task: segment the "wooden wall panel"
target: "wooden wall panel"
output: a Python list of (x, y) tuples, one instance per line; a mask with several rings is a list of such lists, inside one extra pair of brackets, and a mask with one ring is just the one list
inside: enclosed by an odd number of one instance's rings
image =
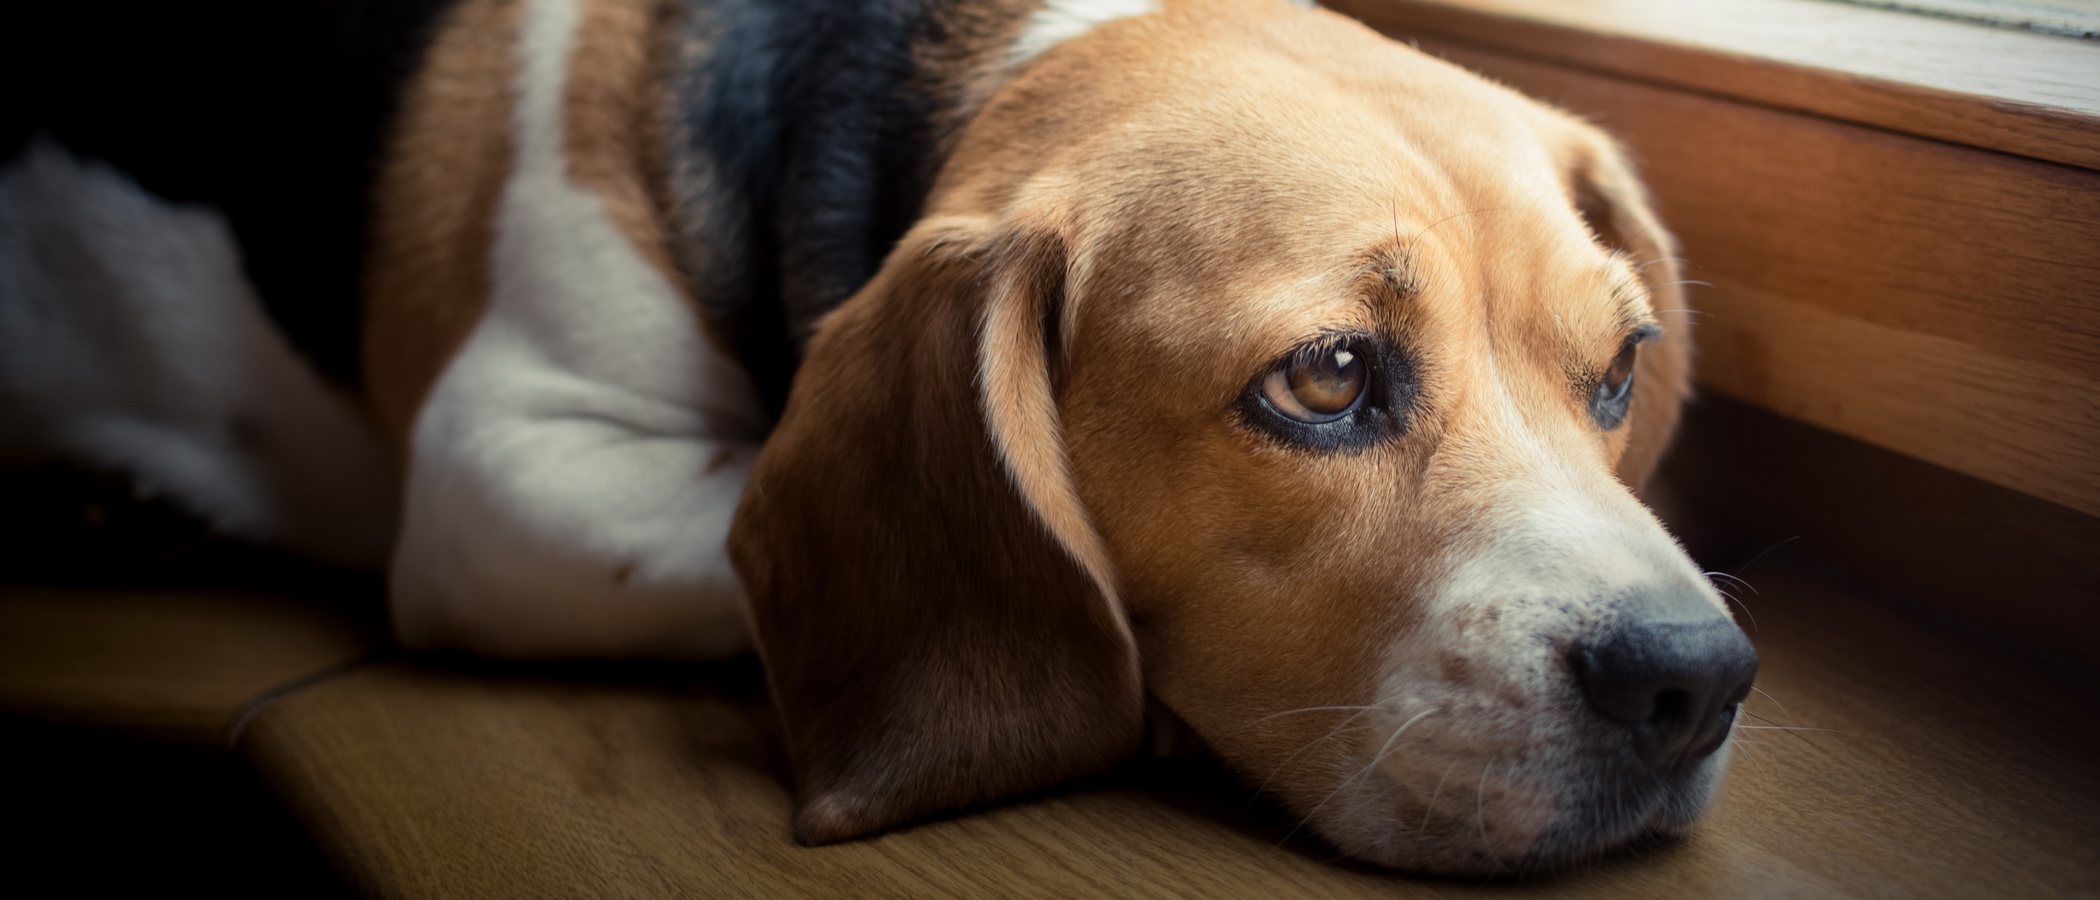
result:
[(1468, 46), (1426, 41), (1422, 47), (1597, 120), (1631, 146), (1669, 224), (1682, 240), (1688, 276), (1711, 284), (1693, 287), (1703, 386), (1771, 410), (2091, 514), (2100, 514), (2100, 172), (1930, 141), (1721, 98), (1611, 77)]

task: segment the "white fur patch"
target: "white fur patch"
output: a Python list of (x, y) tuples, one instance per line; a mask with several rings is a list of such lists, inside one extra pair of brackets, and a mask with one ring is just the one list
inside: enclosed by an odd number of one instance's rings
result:
[(1599, 593), (1653, 584), (1688, 581), (1704, 587), (1705, 582), (1657, 522), (1616, 481), (1550, 445), (1530, 426), (1490, 350), (1484, 360), (1498, 445), (1503, 449), (1506, 467), (1517, 475), (1499, 486), (1500, 496), (1488, 506), (1482, 545), (1456, 565), (1439, 596), (1465, 598), (1489, 595), (1547, 597), (1563, 596), (1576, 586)]
[(747, 647), (740, 586), (725, 554), (726, 533), (764, 426), (755, 392), (742, 369), (707, 342), (687, 298), (641, 257), (609, 218), (600, 197), (569, 182), (564, 155), (563, 98), (580, 15), (576, 0), (529, 0), (524, 6), (513, 128), (516, 161), (499, 206), (488, 311), (438, 380), (414, 425), (406, 517), (392, 576), (396, 628), (412, 645), (449, 645), (504, 656), (722, 656)]
[(1161, 8), (1159, 0), (1046, 0), (1045, 4), (1028, 19), (1010, 49), (1010, 61), (1016, 65), (1029, 61), (1060, 44), (1078, 37), (1107, 22), (1159, 12)]
[(104, 164), (77, 159), (55, 143), (39, 138), (0, 177), (0, 461), (69, 459), (126, 471), (149, 490), (164, 492), (235, 537), (274, 544), (328, 563), (375, 567), (382, 563), (393, 524), (395, 479), (386, 449), (373, 427), (323, 382), (269, 321), (240, 266), (239, 251), (226, 220), (214, 211), (163, 202)]

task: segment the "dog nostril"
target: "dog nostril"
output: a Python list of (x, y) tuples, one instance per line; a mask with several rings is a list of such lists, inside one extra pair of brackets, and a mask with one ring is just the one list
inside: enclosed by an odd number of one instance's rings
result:
[(1738, 628), (1723, 619), (1704, 623), (1635, 626), (1579, 648), (1572, 659), (1580, 686), (1591, 706), (1608, 718), (1628, 727), (1637, 756), (1656, 767), (1673, 768), (1702, 759), (1715, 751), (1725, 739), (1756, 668), (1756, 654)]
[(1686, 716), (1691, 704), (1689, 696), (1685, 691), (1669, 687), (1656, 695), (1653, 712), (1649, 717), (1649, 721), (1658, 722), (1667, 722)]

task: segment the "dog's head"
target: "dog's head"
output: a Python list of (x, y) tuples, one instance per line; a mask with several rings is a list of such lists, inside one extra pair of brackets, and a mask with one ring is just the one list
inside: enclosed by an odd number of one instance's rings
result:
[(963, 136), (921, 221), (870, 284), (819, 328), (778, 430), (759, 460), (731, 539), (800, 785), (799, 834), (832, 840), (1087, 773), (1137, 750), (1148, 690), (1249, 779), (1353, 856), (1408, 868), (1467, 872), (1548, 863), (1690, 823), (1713, 792), (1729, 726), (1756, 660), (1711, 586), (1634, 494), (1672, 432), (1689, 377), (1686, 326), (1671, 248), (1616, 148), (1591, 127), (1323, 12), (1248, 7), (1146, 17), (1106, 26), (1043, 57), (996, 95)]

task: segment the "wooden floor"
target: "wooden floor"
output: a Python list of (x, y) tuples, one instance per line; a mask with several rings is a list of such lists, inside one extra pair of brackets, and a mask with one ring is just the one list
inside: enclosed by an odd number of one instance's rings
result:
[[(1758, 592), (1741, 592), (1762, 664), (1731, 777), (1709, 818), (1688, 838), (1560, 874), (1518, 882), (1413, 878), (1340, 861), (1241, 783), (1200, 758), (1144, 762), (1071, 789), (855, 843), (809, 850), (789, 841), (786, 777), (755, 664), (689, 668), (575, 667), (524, 669), (406, 659), (386, 647), (372, 584), (310, 574), (302, 591), (0, 588), (0, 731), (9, 811), (46, 825), (29, 862), (80, 885), (126, 885), (126, 867), (96, 861), (159, 860), (130, 875), (183, 880), (239, 865), (247, 894), (310, 897), (331, 867), (361, 892), (385, 896), (1122, 896), (2019, 897), (2100, 896), (2100, 709), (2091, 672), (2056, 664), (1935, 617), (1989, 606), (1931, 606), (1847, 587), (1805, 562), (1808, 540), (1775, 549), (1742, 573)], [(258, 841), (259, 833), (317, 845), (328, 862), (301, 862), (300, 846)], [(181, 790), (151, 789), (186, 770), (206, 774)], [(240, 801), (194, 809), (226, 783)], [(282, 860), (276, 867), (242, 864), (244, 853)]]
[(1199, 760), (1150, 762), (1065, 792), (847, 845), (806, 850), (788, 841), (788, 798), (755, 672), (749, 665), (705, 669), (488, 671), (374, 660), (262, 704), (233, 746), (359, 889), (388, 896), (1337, 896), (1466, 897), (1501, 894), (1607, 897), (1761, 896), (1976, 897), (2100, 895), (2100, 781), (2091, 683), (1906, 614), (1899, 601), (1883, 607), (1833, 590), (1813, 572), (1768, 563), (1747, 573), (1761, 593), (1747, 597), (1763, 665), (1734, 774), (1708, 821), (1687, 839), (1558, 876), (1518, 883), (1414, 879), (1330, 860), (1332, 851), (1304, 839), (1281, 840), (1293, 823)]

